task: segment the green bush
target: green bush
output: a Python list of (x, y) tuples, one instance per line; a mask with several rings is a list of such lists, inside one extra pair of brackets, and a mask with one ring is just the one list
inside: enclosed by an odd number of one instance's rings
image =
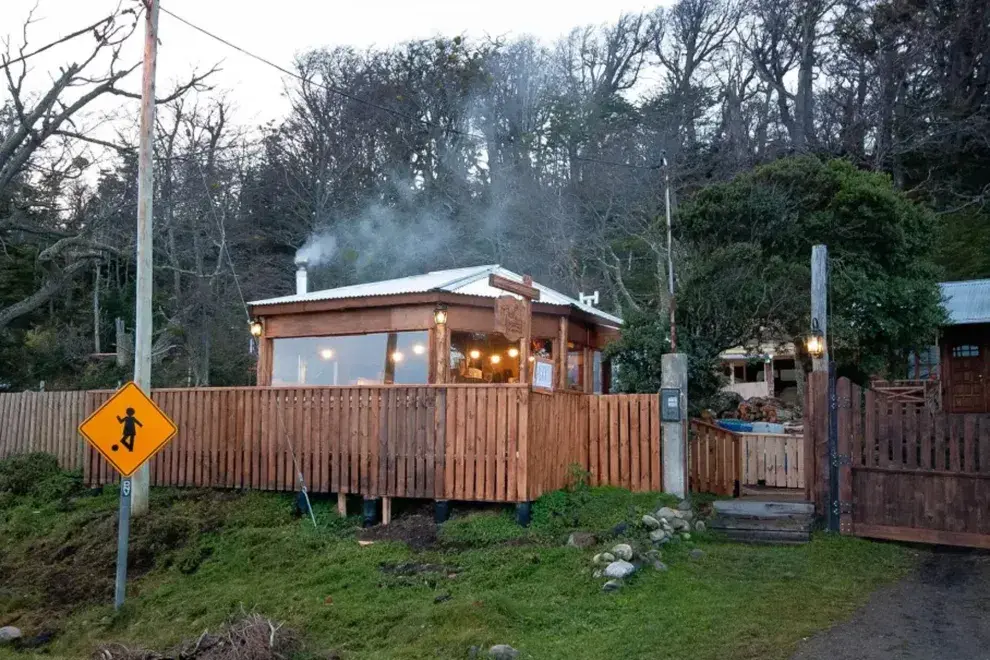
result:
[(31, 453), (27, 454), (16, 455), (0, 461), (0, 492), (9, 492), (17, 496), (38, 495), (47, 490), (49, 482), (59, 479), (63, 473), (59, 467), (55, 457), (45, 453)]

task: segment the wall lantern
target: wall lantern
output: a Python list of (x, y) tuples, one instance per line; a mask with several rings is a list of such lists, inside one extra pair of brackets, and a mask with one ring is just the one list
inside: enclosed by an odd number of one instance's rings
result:
[(434, 311), (434, 320), (437, 325), (442, 325), (446, 324), (447, 320), (447, 305), (443, 303), (438, 303)]
[(263, 333), (263, 327), (262, 323), (258, 320), (253, 320), (249, 322), (250, 334), (256, 338), (260, 338)]
[(812, 358), (820, 358), (824, 356), (825, 352), (825, 337), (820, 328), (817, 318), (813, 318), (811, 333), (806, 340), (806, 345), (807, 351)]

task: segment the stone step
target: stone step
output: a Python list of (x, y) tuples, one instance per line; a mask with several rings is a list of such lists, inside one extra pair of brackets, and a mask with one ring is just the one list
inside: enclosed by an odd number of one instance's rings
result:
[(718, 515), (709, 522), (709, 527), (714, 530), (764, 530), (809, 532), (813, 529), (814, 519), (810, 516), (804, 516), (761, 518), (737, 516), (728, 516)]
[(713, 507), (716, 514), (757, 518), (763, 518), (814, 515), (814, 505), (809, 502), (789, 502), (736, 500), (719, 500), (714, 502)]
[(726, 539), (737, 542), (757, 544), (788, 545), (798, 545), (810, 542), (811, 536), (809, 532), (770, 530), (715, 530)]

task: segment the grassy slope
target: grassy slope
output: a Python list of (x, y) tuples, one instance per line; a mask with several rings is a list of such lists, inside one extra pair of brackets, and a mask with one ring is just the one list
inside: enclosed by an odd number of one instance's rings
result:
[[(335, 650), (347, 658), (464, 658), (469, 645), (511, 644), (532, 658), (783, 658), (801, 638), (854, 611), (876, 586), (900, 576), (911, 566), (911, 553), (898, 546), (822, 536), (799, 548), (747, 547), (702, 539), (663, 551), (669, 572), (641, 571), (617, 594), (601, 593), (601, 581), (590, 577), (590, 552), (563, 547), (559, 541), (573, 525), (599, 531), (657, 506), (658, 495), (634, 495), (616, 489), (597, 489), (579, 501), (559, 493), (538, 502), (531, 530), (518, 529), (507, 510), (473, 514), (451, 520), (442, 533), (449, 546), (414, 554), (402, 543), (380, 542), (361, 548), (354, 537), (356, 520), (340, 521), (327, 503), (316, 503), (321, 530), (290, 516), (290, 497), (256, 493), (233, 497), (155, 492), (152, 501), (157, 513), (137, 532), (140, 551), (155, 550), (150, 571), (131, 583), (128, 606), (114, 618), (105, 592), (76, 603), (52, 604), (48, 574), (19, 582), (10, 580), (11, 569), (38, 563), (43, 541), (64, 545), (110, 514), (117, 502), (114, 491), (61, 504), (21, 497), (0, 504), (0, 538), (11, 539), (0, 550), (0, 625), (16, 616), (26, 632), (35, 632), (47, 621), (56, 621), (61, 633), (44, 657), (87, 658), (99, 642), (114, 640), (161, 649), (217, 625), (243, 609), (255, 610), (301, 631), (313, 653)], [(449, 572), (401, 576), (382, 573), (381, 562), (427, 562), (449, 566)], [(96, 568), (87, 581), (112, 578), (112, 564)], [(703, 548), (708, 556), (695, 562), (685, 556), (690, 546)], [(94, 543), (112, 551), (114, 538), (99, 538)], [(446, 592), (450, 599), (436, 604), (435, 597)]]

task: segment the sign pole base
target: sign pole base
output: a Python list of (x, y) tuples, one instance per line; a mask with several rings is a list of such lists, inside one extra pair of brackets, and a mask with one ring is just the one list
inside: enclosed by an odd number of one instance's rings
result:
[(117, 556), (115, 591), (115, 610), (119, 610), (123, 604), (125, 599), (129, 537), (131, 502), (131, 491), (132, 483), (130, 478), (121, 479)]

